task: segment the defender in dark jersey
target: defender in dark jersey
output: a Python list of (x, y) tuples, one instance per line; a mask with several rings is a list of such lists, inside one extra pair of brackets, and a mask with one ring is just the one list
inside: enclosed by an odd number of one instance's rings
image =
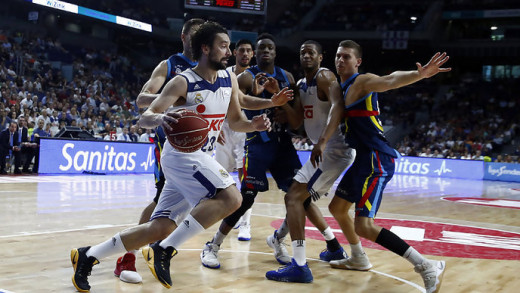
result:
[[(268, 191), (269, 187), (266, 172), (270, 171), (279, 188), (287, 192), (297, 171), (302, 167), (288, 132), (288, 127), (296, 128), (302, 123), (303, 117), (297, 114), (291, 105), (285, 104), (279, 108), (260, 110), (243, 110), (248, 118), (265, 113), (272, 122), (272, 132), (265, 131), (248, 133), (246, 138), (243, 174), (241, 189), (243, 200), (241, 207), (232, 214), (223, 220), (213, 240), (207, 243), (201, 254), (201, 260), (203, 265), (210, 268), (219, 268), (218, 251), (221, 243), (245, 212), (251, 207), (258, 192)], [(275, 65), (276, 47), (273, 36), (269, 34), (261, 34), (256, 41), (256, 49), (255, 53), (258, 65), (249, 68), (237, 78), (241, 92), (259, 97), (266, 100), (271, 99), (273, 88), (295, 87), (295, 80), (291, 73)], [(287, 122), (277, 121), (274, 112), (280, 109), (286, 112)], [(260, 78), (268, 81), (264, 86), (259, 88), (257, 83)]]
[[(351, 205), (355, 204), (355, 218), (354, 225), (348, 233), (356, 233), (360, 236), (370, 240), (405, 258), (414, 265), (415, 271), (421, 274), (427, 293), (439, 291), (445, 267), (445, 261), (428, 260), (394, 233), (375, 224), (374, 220), (381, 202), (384, 188), (394, 174), (395, 164), (394, 160), (399, 156), (398, 152), (390, 146), (384, 135), (383, 128), (379, 118), (378, 97), (377, 93), (402, 87), (433, 76), (440, 72), (446, 72), (452, 69), (440, 67), (450, 59), (445, 53), (436, 53), (424, 67), (419, 62), (415, 71), (397, 71), (385, 76), (379, 76), (372, 74), (359, 74), (358, 69), (361, 64), (361, 47), (353, 41), (348, 40), (340, 43), (335, 57), (336, 68), (344, 88), (345, 112), (346, 119), (343, 125), (346, 129), (346, 142), (352, 147), (356, 149), (356, 157), (353, 164), (343, 177), (329, 206), (329, 210), (335, 217), (347, 213)], [(348, 269), (348, 260), (330, 261), (332, 267)]]

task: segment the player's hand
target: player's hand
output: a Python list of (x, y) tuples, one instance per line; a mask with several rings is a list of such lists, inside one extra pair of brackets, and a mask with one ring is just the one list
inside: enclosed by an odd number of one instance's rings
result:
[(319, 165), (323, 160), (323, 152), (325, 148), (325, 143), (318, 142), (318, 143), (314, 145), (313, 149), (311, 152), (310, 160), (312, 164), (315, 168), (319, 167)]
[(277, 80), (275, 78), (271, 77), (266, 77), (267, 79), (263, 84), (263, 88), (269, 92), (269, 93), (274, 94), (280, 92), (279, 84)]
[(261, 72), (257, 74), (256, 74), (254, 78), (253, 83), (252, 94), (256, 96), (260, 95), (264, 90), (265, 89), (263, 85), (267, 82), (267, 77), (265, 73)]
[(160, 119), (160, 123), (159, 124), (163, 126), (163, 128), (167, 129), (167, 130), (171, 131), (174, 129), (169, 125), (178, 123), (178, 118), (182, 117), (181, 116), (181, 114), (176, 112), (171, 112), (169, 113), (163, 114), (159, 114), (156, 119)]
[(266, 131), (264, 130), (270, 131), (271, 129), (271, 123), (269, 119), (270, 118), (267, 118), (266, 114), (261, 114), (263, 115), (254, 116), (252, 120), (251, 119), (251, 124), (252, 124), (255, 131)]
[(291, 90), (286, 87), (272, 96), (271, 101), (273, 104), (273, 106), (281, 106), (285, 104), (294, 98), (293, 90)]
[(224, 145), (226, 141), (225, 136), (223, 132), (224, 131), (220, 131), (219, 135), (217, 139), (217, 143), (222, 144), (220, 145)]
[(417, 70), (422, 78), (428, 78), (433, 76), (440, 72), (447, 72), (451, 71), (451, 68), (441, 68), (442, 65), (446, 63), (449, 59), (449, 57), (446, 52), (441, 53), (437, 52), (424, 67), (418, 62), (416, 63), (417, 69)]

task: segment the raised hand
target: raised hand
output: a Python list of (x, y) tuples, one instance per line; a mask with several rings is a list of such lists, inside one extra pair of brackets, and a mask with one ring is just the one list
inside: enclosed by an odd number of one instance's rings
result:
[(447, 72), (451, 71), (451, 68), (441, 68), (441, 66), (449, 60), (449, 56), (447, 56), (446, 52), (441, 53), (437, 52), (430, 60), (427, 64), (423, 66), (418, 62), (416, 64), (419, 75), (423, 78), (428, 78), (433, 76), (440, 72)]
[(273, 104), (273, 106), (281, 106), (285, 104), (294, 98), (294, 95), (293, 90), (291, 90), (286, 87), (280, 91), (275, 94), (271, 97), (271, 100)]
[(271, 129), (271, 123), (269, 119), (269, 117), (268, 119), (265, 113), (264, 114), (255, 116), (252, 118), (251, 123), (256, 131), (262, 131), (266, 130), (270, 131)]

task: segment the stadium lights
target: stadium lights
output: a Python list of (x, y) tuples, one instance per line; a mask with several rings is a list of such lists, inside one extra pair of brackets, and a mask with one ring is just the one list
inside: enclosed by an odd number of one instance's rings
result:
[(490, 29), (492, 30), (496, 30), (499, 28), (496, 26), (491, 26)]

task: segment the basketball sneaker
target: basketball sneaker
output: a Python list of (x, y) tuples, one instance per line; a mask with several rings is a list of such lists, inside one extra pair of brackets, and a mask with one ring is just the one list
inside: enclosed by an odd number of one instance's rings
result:
[(171, 258), (177, 254), (177, 250), (170, 246), (163, 248), (159, 245), (160, 241), (157, 241), (149, 246), (142, 249), (143, 255), (148, 266), (152, 273), (156, 278), (163, 286), (167, 288), (171, 288), (172, 284), (170, 273), (170, 264)]
[(445, 271), (446, 266), (445, 261), (426, 260), (421, 264), (414, 267), (415, 272), (419, 273), (423, 279), (425, 285), (426, 293), (435, 293), (439, 292), (441, 286), (443, 275)]
[(370, 270), (372, 268), (372, 264), (370, 263), (368, 258), (366, 254), (365, 253), (357, 255), (355, 254), (345, 259), (335, 260), (331, 260), (329, 263), (332, 268), (344, 269), (364, 271)]
[(339, 247), (341, 248), (333, 252), (327, 249), (325, 249), (320, 253), (319, 258), (324, 261), (329, 262), (332, 260), (337, 260), (346, 259), (349, 257), (348, 256), (345, 250), (341, 247)]
[(218, 252), (220, 248), (220, 246), (215, 244), (211, 242), (207, 242), (200, 255), (201, 261), (203, 266), (209, 268), (213, 269), (217, 269), (220, 268), (220, 264), (218, 258)]
[(241, 241), (249, 241), (251, 240), (250, 225), (243, 222), (239, 227), (238, 240)]
[[(114, 272), (114, 275), (120, 278), (121, 281), (129, 283), (139, 283), (142, 281), (142, 277), (137, 273), (135, 265), (136, 257), (133, 253), (128, 252), (123, 256), (118, 258)], [(130, 274), (131, 278), (127, 278)], [(127, 272), (123, 274), (124, 270)]]
[(274, 255), (276, 259), (279, 263), (283, 265), (287, 265), (291, 263), (291, 258), (288, 253), (285, 243), (283, 243), (283, 239), (278, 239), (277, 233), (276, 229), (273, 234), (267, 237), (266, 241), (268, 246), (272, 248), (274, 251)]
[(88, 282), (88, 276), (90, 276), (93, 266), (100, 262), (93, 256), (87, 257), (86, 253), (90, 248), (90, 246), (75, 249), (71, 249), (71, 260), (74, 272), (72, 279), (73, 284), (79, 292), (89, 292), (90, 288), (91, 288)]
[(312, 283), (313, 279), (312, 273), (306, 262), (305, 266), (299, 266), (293, 258), (290, 264), (282, 267), (275, 271), (268, 271), (266, 274), (266, 278), (270, 280), (282, 282)]

